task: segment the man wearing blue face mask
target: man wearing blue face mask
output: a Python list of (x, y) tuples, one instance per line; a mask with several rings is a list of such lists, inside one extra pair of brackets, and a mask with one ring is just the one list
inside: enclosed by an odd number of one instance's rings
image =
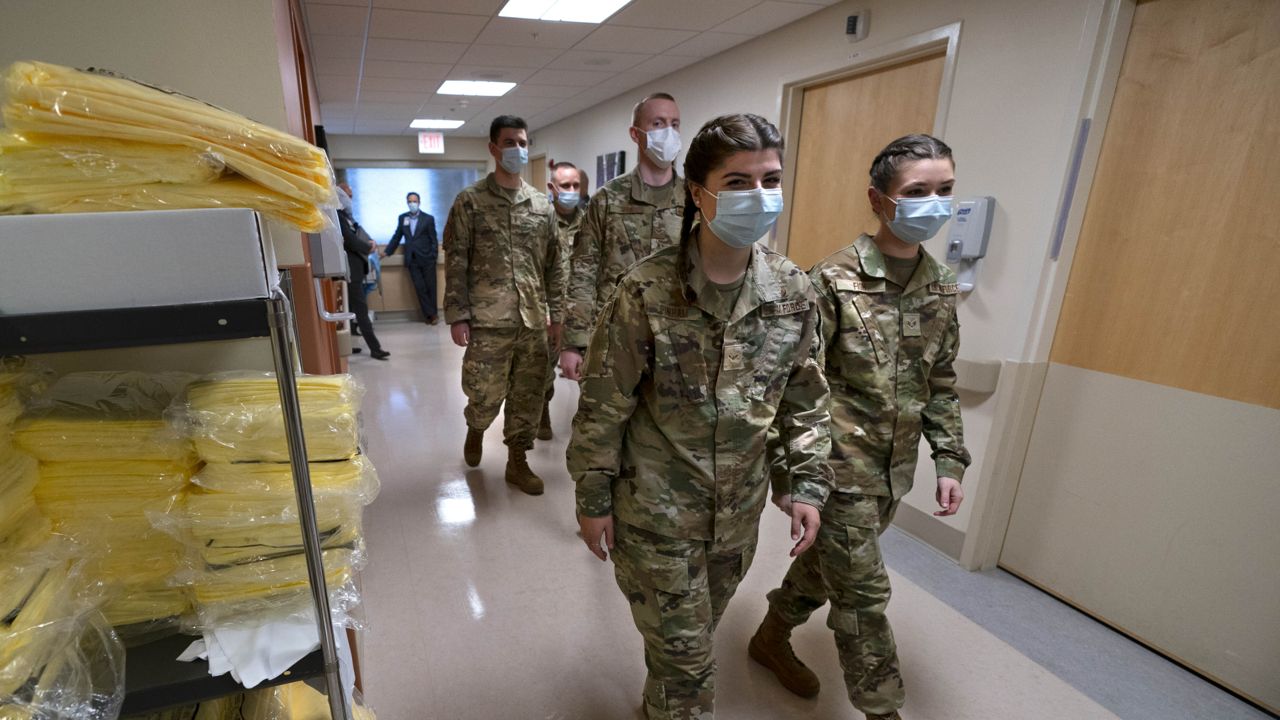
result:
[(579, 380), (584, 351), (599, 309), (610, 296), (618, 280), (627, 269), (650, 254), (675, 244), (679, 236), (685, 201), (685, 182), (675, 171), (673, 163), (681, 149), (679, 108), (671, 94), (655, 93), (640, 100), (634, 107), (630, 136), (638, 151), (636, 170), (606, 183), (589, 202), (573, 252), (563, 348), (560, 355), (560, 364), (567, 378)]
[(406, 197), (408, 211), (399, 216), (395, 233), (387, 245), (384, 256), (389, 257), (394, 254), (402, 239), (405, 245), (404, 252), (405, 264), (413, 282), (422, 314), (427, 324), (434, 325), (438, 322), (436, 267), (438, 252), (438, 242), (434, 217), (420, 210), (420, 196), (415, 192), (409, 192)]
[[(934, 236), (949, 218), (955, 176), (950, 147), (928, 135), (910, 135), (891, 142), (873, 161), (868, 199), (881, 224), (875, 236), (862, 234), (853, 244), (818, 263), (809, 274), (817, 288), (827, 375), (831, 382), (831, 458), (837, 488), (825, 506), (815, 552), (800, 556), (792, 564), (781, 586), (768, 594), (770, 610), (749, 646), (749, 655), (772, 671), (788, 690), (806, 697), (819, 693), (818, 677), (796, 657), (789, 643), (790, 632), (829, 600), (832, 605), (829, 615), (851, 703), (873, 720), (897, 719), (905, 697), (894, 638), (884, 612), (891, 594), (877, 538), (892, 520), (899, 503), (912, 487), (921, 435), (931, 444), (936, 469), (938, 516), (955, 515), (964, 497), (959, 483), (971, 458), (965, 448), (953, 366), (960, 339), (956, 315), (957, 285), (952, 271), (929, 255), (920, 244)], [(789, 468), (775, 450), (772, 471), (776, 504), (786, 512)]]
[[(554, 164), (548, 187), (549, 196), (556, 211), (558, 237), (566, 279), (569, 271), (568, 265), (574, 242), (584, 214), (582, 196), (583, 188), (583, 173), (570, 162), (559, 162)], [(544, 441), (554, 439), (548, 407), (554, 394), (555, 376), (560, 347), (549, 347), (549, 366), (543, 412), (537, 438)]]
[(445, 228), (446, 272), (445, 310), (454, 343), (466, 349), (462, 370), (462, 385), (468, 400), (464, 413), (468, 429), (463, 453), (466, 464), (474, 468), (481, 462), (483, 433), (504, 409), (504, 442), (509, 446), (505, 480), (528, 495), (542, 495), (543, 483), (527, 464), (527, 451), (533, 447), (543, 405), (549, 347), (558, 346), (562, 313), (564, 264), (561, 259), (555, 211), (547, 197), (523, 180), (520, 173), (528, 159), (527, 123), (521, 118), (503, 115), (491, 122), (489, 152), (497, 164), (493, 173), (459, 193), (449, 213)]

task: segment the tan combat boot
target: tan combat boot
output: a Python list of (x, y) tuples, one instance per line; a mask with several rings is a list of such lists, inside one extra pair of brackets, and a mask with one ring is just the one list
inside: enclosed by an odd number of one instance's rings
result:
[(505, 473), (505, 479), (507, 483), (511, 484), (527, 494), (532, 495), (541, 495), (544, 490), (544, 483), (528, 466), (525, 449), (510, 448), (509, 457)]
[(464, 445), (464, 460), (469, 467), (477, 467), (481, 461), (483, 446), (483, 431), (468, 427), (467, 435)]
[(552, 440), (554, 436), (551, 425), (551, 421), (549, 413), (549, 407), (545, 406), (538, 431), (536, 436), (537, 440), (544, 441)]
[(772, 671), (783, 686), (796, 695), (807, 698), (815, 697), (820, 691), (820, 683), (818, 677), (797, 658), (789, 642), (792, 628), (771, 608), (749, 644), (749, 654), (752, 659)]

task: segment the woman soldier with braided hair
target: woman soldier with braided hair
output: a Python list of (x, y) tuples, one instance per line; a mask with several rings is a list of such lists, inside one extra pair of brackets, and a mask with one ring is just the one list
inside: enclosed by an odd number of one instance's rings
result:
[(634, 621), (644, 640), (647, 674), (643, 704), (649, 720), (712, 718), (714, 701), (713, 633), (755, 553), (760, 515), (770, 495), (764, 448), (769, 428), (778, 422), (790, 470), (792, 557), (808, 550), (817, 533), (820, 510), (830, 491), (828, 388), (822, 372), (815, 290), (807, 275), (787, 259), (754, 242), (769, 232), (781, 210), (782, 140), (776, 127), (759, 116), (743, 114), (718, 117), (704, 125), (690, 143), (685, 163), (688, 190), (680, 243), (649, 256), (627, 272), (599, 316), (585, 358), (580, 404), (567, 454), (575, 484), (580, 525), (587, 548), (603, 561), (611, 550), (616, 580), (630, 604)]

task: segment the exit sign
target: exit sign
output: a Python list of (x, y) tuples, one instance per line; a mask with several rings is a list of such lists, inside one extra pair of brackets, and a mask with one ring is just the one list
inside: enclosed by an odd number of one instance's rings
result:
[(438, 132), (419, 132), (418, 136), (419, 154), (444, 154), (444, 137), (442, 133)]

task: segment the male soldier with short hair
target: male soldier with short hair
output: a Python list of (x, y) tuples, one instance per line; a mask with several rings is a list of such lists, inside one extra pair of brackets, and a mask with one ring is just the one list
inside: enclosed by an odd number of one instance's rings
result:
[(598, 310), (608, 298), (625, 270), (643, 258), (678, 241), (685, 199), (685, 182), (675, 172), (673, 163), (680, 150), (680, 114), (673, 97), (665, 93), (654, 93), (640, 100), (633, 109), (633, 122), (629, 132), (638, 149), (636, 169), (631, 173), (611, 180), (590, 199), (574, 248), (569, 283), (564, 345), (559, 362), (566, 378), (579, 380), (581, 363)]
[(548, 344), (558, 345), (563, 311), (563, 263), (560, 254), (555, 213), (547, 197), (522, 180), (520, 173), (528, 159), (527, 123), (515, 116), (499, 116), (491, 122), (489, 151), (496, 161), (495, 172), (459, 193), (448, 215), (444, 236), (446, 255), (446, 314), (454, 343), (466, 348), (462, 371), (463, 389), (469, 401), (464, 412), (468, 428), (463, 459), (473, 468), (481, 461), (483, 435), (505, 401), (504, 440), (509, 450), (505, 480), (531, 496), (543, 493), (543, 482), (528, 466), (526, 452), (533, 447), (545, 390)]
[[(570, 162), (557, 162), (553, 167), (548, 186), (549, 196), (556, 211), (557, 228), (561, 255), (563, 259), (565, 276), (568, 277), (569, 268), (568, 264), (576, 237), (584, 215), (582, 197), (583, 173)], [(549, 409), (549, 405), (553, 396), (559, 346), (549, 346), (549, 363), (543, 412), (537, 438), (544, 441), (553, 439)]]

